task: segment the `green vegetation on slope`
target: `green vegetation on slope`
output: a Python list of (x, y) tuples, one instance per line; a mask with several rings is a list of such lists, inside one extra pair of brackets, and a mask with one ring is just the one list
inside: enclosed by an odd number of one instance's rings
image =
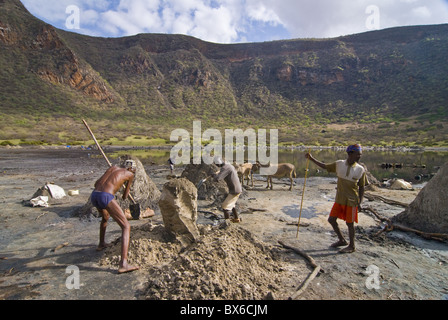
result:
[(129, 135), (168, 140), (173, 129), (183, 128), (191, 132), (193, 121), (201, 120), (204, 128), (279, 129), (282, 144), (299, 144), (338, 145), (353, 141), (374, 145), (440, 145), (447, 141), (448, 123), (447, 93), (448, 85), (446, 54), (448, 47), (448, 25), (397, 28), (332, 39), (293, 40), (246, 44), (224, 45), (209, 43), (188, 36), (151, 34), (115, 39), (95, 38), (54, 29), (30, 15), (17, 0), (5, 0), (0, 5), (0, 83), (2, 87), (0, 106), (0, 140), (32, 141), (38, 143), (65, 143), (88, 140), (82, 127), (81, 119), (86, 117), (103, 139), (124, 139)]

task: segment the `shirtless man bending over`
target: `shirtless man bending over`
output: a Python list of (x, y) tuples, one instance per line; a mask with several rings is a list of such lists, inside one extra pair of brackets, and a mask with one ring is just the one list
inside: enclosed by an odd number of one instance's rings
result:
[(129, 195), (132, 182), (133, 182), (136, 170), (135, 161), (127, 161), (124, 168), (114, 166), (108, 169), (105, 173), (95, 184), (95, 189), (91, 196), (91, 202), (98, 210), (102, 217), (102, 221), (100, 227), (100, 242), (97, 250), (100, 251), (111, 245), (105, 242), (105, 234), (109, 218), (112, 217), (122, 229), (121, 247), (122, 245), (121, 259), (118, 272), (120, 274), (138, 270), (140, 268), (132, 266), (127, 263), (127, 259), (130, 239), (130, 225), (123, 211), (114, 196), (123, 185), (127, 182), (126, 188), (122, 200), (126, 200)]

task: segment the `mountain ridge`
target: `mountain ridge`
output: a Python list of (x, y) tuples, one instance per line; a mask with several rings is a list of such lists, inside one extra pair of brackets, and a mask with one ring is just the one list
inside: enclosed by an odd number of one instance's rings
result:
[[(427, 26), (402, 27), (326, 39), (298, 39), (238, 44), (216, 44), (183, 35), (145, 34), (120, 38), (90, 37), (58, 29), (32, 16), (18, 0), (0, 0), (0, 42), (1, 64), (0, 82), (5, 88), (0, 106), (0, 127), (11, 126), (0, 135), (0, 139), (31, 139), (50, 142), (82, 140), (84, 136), (68, 132), (67, 124), (79, 129), (79, 118), (85, 117), (97, 123), (100, 131), (107, 137), (133, 134), (169, 138), (170, 131), (181, 126), (189, 128), (194, 120), (203, 120), (204, 126), (221, 128), (234, 127), (278, 127), (284, 142), (324, 144), (341, 144), (350, 139), (363, 140), (371, 144), (383, 143), (435, 144), (446, 139), (448, 114), (447, 109), (448, 65), (444, 53), (448, 48), (448, 24)], [(51, 135), (40, 128), (43, 116), (56, 122), (49, 129)], [(408, 133), (418, 133), (418, 139), (411, 138)], [(336, 123), (346, 130), (334, 130)], [(39, 133), (28, 135), (31, 128)], [(355, 138), (345, 136), (351, 131)]]

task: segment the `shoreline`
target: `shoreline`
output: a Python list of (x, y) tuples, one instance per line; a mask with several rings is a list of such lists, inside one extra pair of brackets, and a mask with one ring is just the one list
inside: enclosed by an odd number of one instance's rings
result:
[[(405, 147), (400, 147), (388, 146), (384, 147), (374, 146), (363, 146), (363, 151), (382, 151), (405, 152), (448, 152), (448, 147), (425, 147), (421, 146)], [(83, 149), (83, 145), (75, 145), (71, 146), (65, 145), (34, 145), (20, 144), (18, 145), (14, 145), (0, 146), (0, 150), (3, 149)], [(121, 145), (106, 145), (101, 147), (105, 150), (171, 150), (175, 145), (153, 146), (143, 146)], [(296, 146), (278, 146), (278, 150), (301, 150), (305, 151), (310, 150), (324, 150), (345, 151), (347, 146), (312, 146), (298, 145)], [(237, 150), (241, 148), (233, 146)], [(266, 149), (271, 149), (268, 145)]]

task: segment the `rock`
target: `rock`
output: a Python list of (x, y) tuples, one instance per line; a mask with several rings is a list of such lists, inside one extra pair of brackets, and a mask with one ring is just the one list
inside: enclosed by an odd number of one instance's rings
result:
[(35, 207), (36, 206), (47, 207), (52, 204), (58, 201), (54, 201), (63, 199), (66, 195), (64, 189), (59, 186), (55, 185), (51, 183), (47, 183), (36, 191), (29, 201), (23, 201), (23, 205)]
[(274, 294), (272, 292), (268, 292), (268, 294), (262, 299), (265, 300), (271, 301), (275, 300)]
[(395, 190), (413, 190), (413, 188), (411, 184), (402, 179), (397, 179), (391, 183), (390, 189)]
[(187, 179), (182, 178), (178, 179), (173, 179), (164, 185), (163, 191), (159, 201), (159, 205), (162, 215), (165, 227), (169, 232), (175, 235), (184, 246), (188, 245), (194, 242), (199, 238), (200, 234), (196, 223), (198, 215), (197, 212), (197, 188)]

